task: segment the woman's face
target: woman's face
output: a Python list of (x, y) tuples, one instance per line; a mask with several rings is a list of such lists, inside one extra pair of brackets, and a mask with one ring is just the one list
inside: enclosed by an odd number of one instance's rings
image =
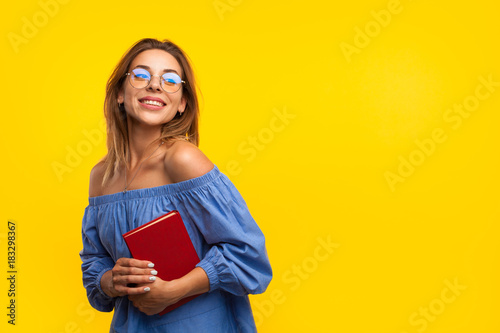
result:
[(145, 68), (151, 75), (151, 79), (149, 83), (146, 87), (138, 89), (132, 86), (130, 82), (131, 76), (127, 77), (121, 90), (118, 96), (118, 103), (123, 103), (127, 114), (135, 120), (150, 125), (160, 125), (168, 122), (176, 115), (177, 111), (183, 112), (186, 105), (186, 101), (182, 94), (182, 86), (177, 92), (171, 93), (167, 93), (161, 86), (160, 80), (162, 75), (169, 72), (178, 74), (182, 79), (183, 75), (182, 70), (178, 62), (172, 55), (165, 51), (157, 49), (153, 49), (144, 51), (137, 55), (130, 65), (129, 72), (135, 69), (139, 69), (143, 74)]

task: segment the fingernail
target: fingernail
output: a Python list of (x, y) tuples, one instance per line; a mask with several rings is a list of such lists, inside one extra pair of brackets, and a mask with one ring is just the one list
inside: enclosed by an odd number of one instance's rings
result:
[(148, 267), (153, 268), (154, 267), (154, 263), (150, 263), (149, 262)]
[(152, 270), (151, 273), (153, 275), (157, 275), (157, 271), (156, 270)]
[(156, 276), (153, 276), (149, 277), (149, 280), (154, 281), (156, 280)]
[(145, 287), (144, 290), (145, 291), (150, 291), (150, 288), (149, 287)]

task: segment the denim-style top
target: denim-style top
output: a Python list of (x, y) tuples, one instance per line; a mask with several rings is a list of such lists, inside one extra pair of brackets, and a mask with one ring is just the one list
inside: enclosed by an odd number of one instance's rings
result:
[[(155, 187), (132, 190), (89, 198), (89, 204), (85, 209), (82, 225), (83, 248), (80, 253), (82, 261), (83, 282), (90, 304), (99, 311), (114, 311), (110, 332), (208, 332), (256, 332), (255, 324), (247, 294), (256, 294), (264, 292), (273, 277), (265, 246), (265, 238), (251, 215), (243, 198), (229, 179), (215, 165), (212, 170), (202, 176), (177, 183)], [(203, 268), (209, 279), (210, 291), (162, 316), (157, 315), (149, 316), (136, 309), (126, 296), (111, 298), (101, 290), (100, 281), (103, 274), (114, 266), (117, 259), (131, 256), (122, 235), (127, 232), (172, 210), (178, 210), (193, 244), (201, 261), (197, 266)]]

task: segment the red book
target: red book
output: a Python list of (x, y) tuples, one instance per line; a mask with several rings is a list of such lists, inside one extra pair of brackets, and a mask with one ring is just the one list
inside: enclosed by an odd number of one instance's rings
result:
[[(180, 278), (190, 272), (200, 260), (196, 252), (180, 215), (178, 211), (174, 210), (149, 222), (124, 234), (123, 237), (134, 259), (151, 261), (155, 264), (154, 269), (158, 272), (158, 276), (165, 281), (169, 281)], [(163, 315), (186, 303), (199, 295), (195, 295), (183, 299), (176, 303), (167, 307), (158, 314)]]

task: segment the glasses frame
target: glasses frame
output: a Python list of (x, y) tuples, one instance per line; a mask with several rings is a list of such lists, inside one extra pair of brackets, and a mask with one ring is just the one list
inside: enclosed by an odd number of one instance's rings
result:
[(132, 87), (136, 89), (142, 89), (146, 88), (151, 84), (152, 78), (156, 76), (160, 78), (160, 86), (162, 89), (164, 91), (169, 94), (172, 94), (178, 92), (181, 88), (183, 86), (181, 85), (186, 83), (185, 81), (181, 79), (181, 84), (179, 85), (179, 89), (173, 92), (169, 92), (164, 89), (162, 84), (163, 76), (164, 74), (173, 73), (177, 75), (179, 75), (177, 73), (173, 72), (168, 72), (161, 75), (153, 75), (147, 70), (143, 68), (139, 68), (149, 73), (150, 77), (146, 86), (142, 88), (138, 88), (133, 85), (131, 80), (131, 74), (133, 73), (129, 72), (125, 73), (125, 75), (129, 77), (129, 82)]

